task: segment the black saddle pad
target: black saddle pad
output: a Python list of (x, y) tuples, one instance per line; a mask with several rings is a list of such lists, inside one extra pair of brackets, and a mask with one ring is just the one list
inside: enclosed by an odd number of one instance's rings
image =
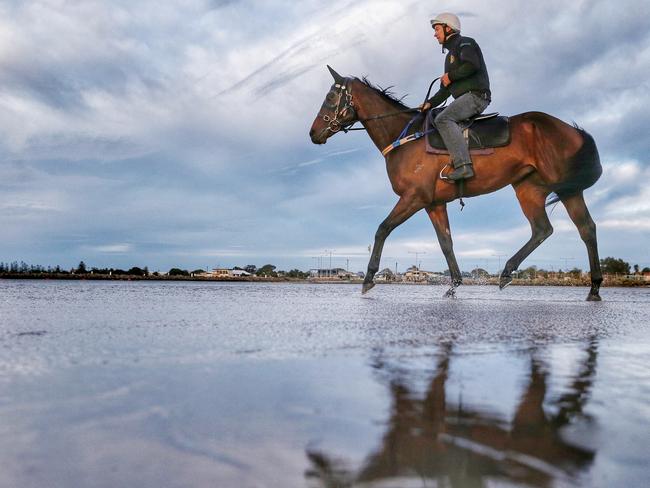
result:
[[(485, 119), (473, 121), (469, 127), (469, 146), (470, 150), (507, 146), (511, 140), (509, 124), (509, 118), (505, 116), (496, 116)], [(429, 112), (426, 121), (426, 130), (434, 129), (427, 136), (429, 145), (435, 149), (445, 150), (446, 147), (439, 133), (435, 128), (433, 120), (439, 112), (434, 109)]]

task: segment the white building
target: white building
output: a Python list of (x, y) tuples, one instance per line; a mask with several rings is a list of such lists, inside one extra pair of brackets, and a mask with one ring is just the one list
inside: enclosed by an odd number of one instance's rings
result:
[(330, 269), (309, 269), (309, 277), (313, 279), (329, 279), (348, 280), (357, 278), (357, 274), (345, 270), (341, 268), (334, 268)]
[(240, 277), (251, 276), (251, 273), (248, 272), (244, 270), (238, 269), (235, 269), (231, 270), (231, 275), (234, 277)]
[(211, 272), (207, 273), (207, 276), (212, 277), (239, 277), (250, 276), (251, 274), (244, 270), (236, 269), (218, 268), (214, 268)]

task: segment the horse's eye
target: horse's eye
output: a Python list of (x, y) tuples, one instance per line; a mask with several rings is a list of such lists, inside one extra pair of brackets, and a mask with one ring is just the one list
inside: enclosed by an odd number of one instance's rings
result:
[(331, 101), (332, 100), (335, 98), (335, 94), (331, 92), (329, 92), (326, 97), (326, 99)]

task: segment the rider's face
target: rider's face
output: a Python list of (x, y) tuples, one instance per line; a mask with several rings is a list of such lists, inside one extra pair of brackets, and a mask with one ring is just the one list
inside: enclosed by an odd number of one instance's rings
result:
[(434, 35), (439, 44), (443, 44), (444, 42), (445, 35), (444, 31), (444, 27), (442, 24), (438, 24), (434, 26)]

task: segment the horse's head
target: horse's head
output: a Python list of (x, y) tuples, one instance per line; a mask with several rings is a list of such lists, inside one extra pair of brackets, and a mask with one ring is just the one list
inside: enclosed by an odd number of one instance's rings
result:
[(310, 132), (310, 137), (313, 143), (318, 144), (324, 144), (329, 137), (340, 130), (349, 126), (359, 119), (352, 101), (351, 87), (352, 79), (341, 76), (329, 66), (327, 66), (334, 79), (334, 83), (327, 94), (323, 103), (312, 125)]

